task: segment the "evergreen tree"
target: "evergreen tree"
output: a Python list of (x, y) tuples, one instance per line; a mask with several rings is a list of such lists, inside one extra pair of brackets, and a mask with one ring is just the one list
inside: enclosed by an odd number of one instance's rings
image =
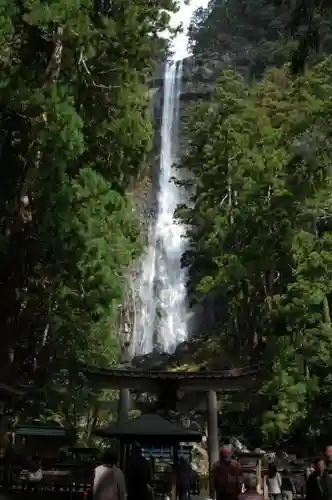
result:
[(292, 68), (295, 73), (302, 72), (306, 64), (310, 59), (314, 53), (318, 53), (327, 47), (331, 48), (331, 14), (332, 4), (330, 0), (325, 0), (321, 1), (315, 0), (300, 0), (295, 3), (288, 0), (272, 0), (269, 4), (275, 5), (283, 9), (287, 8), (289, 20), (286, 27), (288, 33), (298, 42), (292, 56)]
[(124, 297), (128, 268), (141, 252), (143, 239), (137, 213), (128, 192), (138, 181), (146, 166), (151, 143), (152, 128), (148, 115), (148, 79), (161, 46), (157, 34), (168, 26), (168, 13), (176, 8), (171, 0), (161, 0), (156, 2), (127, 0), (115, 1), (65, 0), (4, 0), (0, 6), (1, 76), (0, 104), (2, 181), (0, 185), (0, 324), (2, 335), (2, 346), (0, 356), (1, 378), (34, 379), (36, 384), (47, 384), (61, 360), (66, 360), (67, 370), (76, 361), (110, 363), (117, 357), (116, 320)]
[(318, 431), (317, 423), (313, 418), (314, 406), (330, 396), (331, 384), (326, 375), (332, 365), (330, 346), (332, 333), (330, 315), (332, 237), (329, 231), (319, 231), (320, 221), (329, 211), (331, 176), (330, 170), (331, 154), (329, 146), (330, 123), (331, 59), (327, 59), (304, 77), (293, 81), (286, 69), (271, 70), (260, 83), (249, 87), (237, 73), (223, 72), (210, 102), (198, 105), (191, 114), (187, 127), (189, 146), (180, 166), (190, 173), (187, 185), (190, 196), (189, 206), (179, 207), (178, 214), (189, 227), (190, 246), (183, 260), (189, 267), (189, 287), (192, 301), (202, 305), (210, 304), (205, 316), (210, 316), (212, 301), (214, 318), (201, 333), (219, 340), (223, 355), (242, 364), (263, 361), (266, 367), (260, 379), (256, 397), (244, 398), (254, 426), (260, 426), (265, 436), (273, 440), (305, 428)]
[(229, 67), (234, 68), (246, 77), (253, 78), (261, 77), (267, 67), (280, 66), (289, 58), (292, 42), (285, 43), (285, 28), (288, 17), (286, 8), (279, 8), (262, 0), (255, 0), (249, 3), (242, 0), (232, 0), (228, 2), (221, 0), (212, 0), (206, 9), (198, 9), (193, 18), (190, 28), (190, 38), (195, 58), (209, 61), (222, 63), (225, 68)]
[(298, 71), (302, 69), (305, 62), (311, 65), (331, 51), (331, 34), (330, 11), (326, 2), (308, 2), (304, 0), (296, 3), (296, 8), (292, 8), (293, 2), (278, 0), (265, 1), (259, 0), (248, 1), (244, 0), (211, 0), (206, 9), (197, 9), (190, 28), (190, 35), (194, 56), (198, 60), (204, 61), (211, 67), (216, 66), (219, 70), (221, 65), (225, 68), (229, 67), (234, 68), (248, 78), (261, 78), (267, 68), (279, 67), (292, 58), (293, 70)]

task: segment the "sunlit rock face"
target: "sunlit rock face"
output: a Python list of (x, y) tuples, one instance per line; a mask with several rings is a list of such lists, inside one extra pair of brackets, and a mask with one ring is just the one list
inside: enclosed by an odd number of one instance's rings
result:
[[(128, 328), (132, 334), (137, 333), (137, 325), (141, 321), (142, 313), (145, 314), (145, 325), (143, 329), (149, 328), (149, 345), (141, 348), (141, 354), (151, 351), (154, 353), (166, 350), (174, 351), (178, 343), (182, 344), (184, 340), (194, 332), (193, 326), (196, 322), (196, 311), (187, 312), (185, 332), (173, 334), (173, 338), (165, 343), (166, 328), (174, 330), (174, 323), (169, 323), (168, 311), (171, 300), (169, 295), (165, 294), (165, 286), (174, 288), (172, 281), (182, 271), (174, 267), (174, 257), (179, 261), (178, 256), (170, 249), (174, 243), (174, 234), (179, 240), (178, 251), (183, 252), (182, 243), (183, 230), (178, 231), (178, 227), (172, 223), (168, 225), (167, 220), (171, 221), (170, 212), (175, 205), (184, 201), (172, 187), (167, 178), (174, 174), (171, 168), (162, 180), (160, 173), (163, 135), (162, 125), (165, 95), (164, 77), (165, 64), (162, 60), (157, 67), (156, 72), (150, 83), (149, 97), (150, 101), (149, 112), (154, 127), (153, 148), (144, 177), (139, 182), (139, 186), (135, 190), (134, 198), (136, 208), (139, 212), (146, 240), (147, 250), (150, 246), (150, 262), (144, 264), (150, 267), (144, 281), (149, 282), (150, 303), (156, 298), (164, 296), (164, 305), (158, 298), (155, 306), (144, 309), (142, 302), (142, 285), (141, 280), (144, 265), (143, 261), (137, 262), (130, 272), (130, 292), (126, 304), (131, 310), (125, 314)], [(168, 116), (168, 122), (172, 124), (173, 130), (169, 135), (168, 141), (178, 145), (178, 155), (181, 156), (186, 147), (186, 139), (182, 130), (181, 124), (192, 104), (198, 101), (209, 97), (213, 85), (212, 76), (215, 69), (215, 63), (210, 67), (206, 63), (206, 59), (201, 62), (189, 57), (183, 60), (181, 67), (181, 85), (177, 84), (177, 105), (173, 97), (172, 108), (167, 110), (172, 112), (173, 117)], [(164, 235), (151, 242), (155, 235), (158, 213), (158, 197), (160, 205), (165, 202), (167, 196), (170, 206), (165, 210), (162, 224)], [(151, 279), (147, 277), (155, 266), (155, 253), (159, 254), (159, 275)], [(181, 283), (179, 298), (185, 294), (185, 283)], [(164, 200), (160, 195), (160, 182), (164, 183)], [(173, 161), (173, 151), (166, 161), (170, 165)], [(173, 278), (167, 277), (167, 268), (173, 271)], [(139, 349), (133, 349), (132, 354), (140, 352)], [(160, 325), (165, 325), (162, 334)], [(169, 227), (169, 238), (166, 231)], [(164, 148), (164, 164), (165, 162), (165, 146)], [(121, 323), (120, 334), (123, 328)], [(184, 314), (182, 310), (180, 317)], [(180, 298), (183, 304), (184, 299)]]

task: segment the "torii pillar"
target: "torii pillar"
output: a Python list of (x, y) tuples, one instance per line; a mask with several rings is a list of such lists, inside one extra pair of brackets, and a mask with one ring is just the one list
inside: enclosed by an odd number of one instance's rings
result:
[(208, 446), (209, 470), (209, 494), (210, 498), (214, 498), (215, 494), (213, 480), (211, 473), (212, 468), (215, 463), (219, 460), (219, 440), (218, 417), (218, 403), (217, 394), (215, 390), (209, 390), (207, 394), (207, 405), (208, 427), (208, 434), (207, 438)]
[[(129, 412), (131, 408), (131, 403), (130, 388), (120, 388), (119, 392), (118, 409), (118, 422), (129, 419)], [(121, 361), (124, 363), (129, 363), (131, 358), (130, 355), (130, 336), (125, 336), (122, 346)], [(126, 446), (122, 443), (120, 443), (120, 467), (124, 470), (125, 466)]]
[[(118, 421), (120, 421), (128, 419), (131, 405), (130, 390), (129, 388), (120, 388), (119, 392), (118, 413)], [(121, 362), (125, 363), (129, 363), (131, 358), (130, 355), (130, 338), (125, 338), (122, 345)]]

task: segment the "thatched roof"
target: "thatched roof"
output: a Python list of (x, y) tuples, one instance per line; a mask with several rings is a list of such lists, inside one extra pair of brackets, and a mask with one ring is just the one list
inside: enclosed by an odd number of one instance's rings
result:
[(94, 434), (101, 437), (108, 438), (116, 437), (126, 442), (138, 441), (142, 444), (148, 442), (158, 444), (165, 442), (169, 444), (171, 440), (173, 443), (180, 442), (197, 442), (201, 441), (202, 433), (196, 430), (187, 429), (180, 424), (173, 422), (158, 414), (145, 414), (135, 419), (128, 419), (116, 424), (94, 430)]

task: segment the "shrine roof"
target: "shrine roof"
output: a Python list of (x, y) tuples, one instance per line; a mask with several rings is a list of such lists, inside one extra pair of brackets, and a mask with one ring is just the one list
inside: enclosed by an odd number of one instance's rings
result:
[(29, 436), (38, 437), (49, 437), (62, 438), (67, 437), (68, 433), (68, 429), (62, 426), (56, 422), (49, 422), (43, 423), (37, 419), (30, 422), (23, 423), (22, 425), (17, 425), (15, 429), (15, 433), (17, 436), (21, 436), (25, 437)]
[(141, 444), (149, 442), (159, 443), (166, 442), (168, 445), (170, 441), (177, 442), (200, 442), (202, 438), (202, 432), (195, 430), (189, 429), (156, 413), (152, 414), (144, 414), (137, 418), (133, 419), (127, 419), (121, 422), (104, 427), (95, 429), (93, 433), (101, 437), (108, 438), (117, 437), (123, 441), (132, 442), (136, 440)]

